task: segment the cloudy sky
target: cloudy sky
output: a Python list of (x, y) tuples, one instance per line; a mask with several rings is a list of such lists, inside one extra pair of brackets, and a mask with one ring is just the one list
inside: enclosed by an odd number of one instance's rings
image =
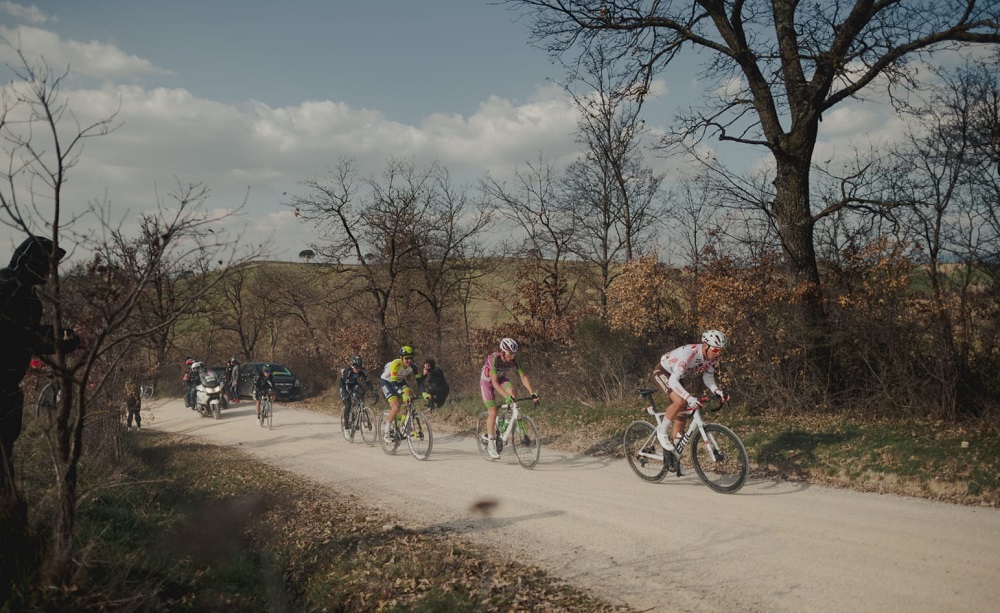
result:
[[(61, 90), (74, 116), (85, 124), (116, 112), (120, 127), (110, 135), (88, 141), (63, 193), (64, 207), (106, 202), (126, 222), (182, 184), (201, 183), (211, 191), (206, 207), (223, 211), (246, 203), (243, 214), (228, 224), (252, 243), (271, 239), (277, 258), (292, 260), (316, 238), (281, 205), (284, 193), (301, 192), (300, 182), (324, 176), (340, 159), (353, 158), (368, 172), (376, 173), (390, 156), (411, 158), (421, 164), (438, 161), (463, 181), (473, 181), (487, 172), (502, 175), (542, 154), (555, 163), (574, 156), (575, 114), (557, 83), (564, 75), (543, 51), (528, 45), (528, 26), (506, 7), (482, 0), (242, 0), (233, 3), (198, 0), (42, 0), (31, 5), (0, 0), (0, 36), (56, 69), (70, 68)], [(875, 110), (846, 106), (824, 119), (824, 148), (888, 130), (892, 124)], [(655, 129), (669, 121), (696, 77), (680, 67), (658, 83), (658, 97), (646, 107), (646, 122)], [(0, 227), (0, 245), (20, 242), (17, 233)], [(7, 46), (0, 51), (2, 61), (17, 63)], [(666, 170), (669, 161), (649, 158), (649, 165)]]

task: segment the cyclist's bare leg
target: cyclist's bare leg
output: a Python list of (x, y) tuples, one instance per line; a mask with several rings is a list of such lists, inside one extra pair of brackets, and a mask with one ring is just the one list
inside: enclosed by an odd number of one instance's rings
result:
[(388, 418), (388, 423), (393, 423), (398, 413), (401, 406), (401, 398), (395, 395), (387, 399), (388, 403), (390, 407)]
[(688, 404), (680, 395), (671, 390), (670, 394), (671, 404), (667, 407), (665, 417), (671, 421), (672, 426), (671, 437), (671, 441), (675, 440), (680, 433), (685, 423), (686, 419), (675, 419), (680, 410)]
[(496, 424), (497, 408), (494, 402), (487, 405), (488, 416), (487, 421), (487, 431), (489, 438), (495, 438), (496, 434)]

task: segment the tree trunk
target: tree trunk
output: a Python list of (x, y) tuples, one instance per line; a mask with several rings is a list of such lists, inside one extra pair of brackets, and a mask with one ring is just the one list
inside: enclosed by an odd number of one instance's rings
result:
[(776, 220), (785, 255), (789, 281), (799, 297), (798, 309), (801, 319), (800, 342), (805, 351), (806, 366), (823, 391), (834, 391), (831, 387), (838, 385), (830, 339), (830, 325), (824, 305), (821, 283), (814, 243), (814, 220), (811, 213), (809, 179), (811, 147), (798, 147), (797, 155), (775, 155), (777, 162), (775, 184), (777, 188), (772, 211)]

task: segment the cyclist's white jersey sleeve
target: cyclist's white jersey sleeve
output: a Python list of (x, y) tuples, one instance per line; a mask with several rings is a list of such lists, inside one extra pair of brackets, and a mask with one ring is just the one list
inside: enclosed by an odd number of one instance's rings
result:
[(701, 343), (681, 346), (661, 356), (660, 364), (670, 375), (668, 387), (686, 400), (692, 395), (682, 386), (681, 381), (690, 375), (701, 373), (705, 384), (711, 392), (715, 393), (718, 387), (715, 377), (715, 362), (709, 361), (703, 354)]

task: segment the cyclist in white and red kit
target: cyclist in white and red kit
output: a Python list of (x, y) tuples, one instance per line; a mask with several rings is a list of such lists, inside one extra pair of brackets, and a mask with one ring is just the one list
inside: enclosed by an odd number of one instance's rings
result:
[(657, 428), (658, 439), (665, 450), (670, 451), (674, 449), (673, 442), (679, 435), (684, 425), (685, 418), (676, 419), (678, 414), (685, 405), (692, 409), (698, 408), (700, 404), (698, 397), (688, 392), (680, 382), (691, 375), (701, 374), (705, 385), (712, 393), (720, 396), (723, 402), (728, 401), (728, 397), (719, 387), (715, 379), (715, 367), (728, 343), (727, 335), (718, 330), (708, 330), (702, 334), (702, 343), (682, 346), (662, 355), (653, 373), (655, 384), (670, 397), (671, 403), (665, 411), (665, 418)]

